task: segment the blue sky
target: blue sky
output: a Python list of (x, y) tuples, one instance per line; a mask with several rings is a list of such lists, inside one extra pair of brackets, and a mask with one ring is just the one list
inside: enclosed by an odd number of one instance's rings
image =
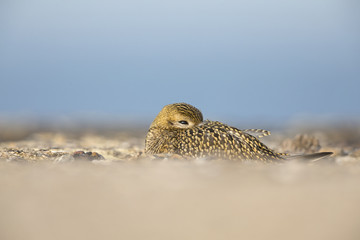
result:
[(188, 102), (201, 109), (206, 118), (230, 119), (236, 121), (243, 119), (292, 119), (304, 115), (309, 116), (341, 118), (360, 116), (360, 4), (356, 0), (232, 1), (198, 1), (194, 0), (170, 1), (150, 0), (132, 1), (6, 0), (0, 2), (0, 82), (1, 86), (0, 103), (0, 114), (30, 114), (34, 116), (56, 116), (89, 113), (109, 116), (140, 117), (146, 119), (152, 119), (165, 104), (176, 102)]

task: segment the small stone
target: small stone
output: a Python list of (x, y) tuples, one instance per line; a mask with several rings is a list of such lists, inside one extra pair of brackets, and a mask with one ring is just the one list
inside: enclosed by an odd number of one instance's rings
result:
[(106, 159), (101, 155), (99, 153), (93, 152), (92, 152), (77, 151), (70, 154), (66, 154), (55, 160), (57, 162), (71, 162), (81, 160), (90, 161), (98, 160), (102, 160)]
[(87, 152), (81, 151), (77, 151), (72, 154), (72, 155), (75, 160), (91, 160), (89, 161), (96, 160), (104, 160), (105, 158), (101, 155), (95, 152)]

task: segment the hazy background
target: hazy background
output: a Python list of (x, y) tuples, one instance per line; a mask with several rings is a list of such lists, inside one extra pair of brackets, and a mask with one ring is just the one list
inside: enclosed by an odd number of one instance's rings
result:
[(2, 0), (0, 4), (0, 116), (62, 117), (67, 116), (101, 116), (107, 118), (118, 117), (128, 119), (138, 118), (146, 122), (151, 120), (165, 104), (184, 101), (193, 104), (202, 110), (206, 118), (237, 121), (256, 119), (268, 121), (287, 121), (302, 116), (310, 116), (332, 118), (358, 118), (360, 114), (360, 5), (358, 0), (235, 1), (189, 0), (176, 1), (144, 0), (119, 1), (59, 0)]
[[(360, 0), (217, 0), (148, 0), (97, 0), (0, 0), (0, 239), (22, 240), (75, 239), (149, 239), (189, 239), (348, 240), (360, 240), (360, 220), (360, 154), (359, 150), (360, 114)], [(356, 127), (332, 128), (297, 137), (292, 132), (276, 131), (265, 143), (276, 149), (283, 149), (287, 140), (290, 153), (297, 154), (298, 146), (305, 148), (321, 147), (319, 151), (334, 151), (336, 156), (322, 163), (289, 162), (269, 165), (220, 161), (161, 161), (142, 154), (147, 126), (165, 104), (181, 101), (191, 103), (202, 110), (206, 118), (233, 123), (240, 128), (262, 128), (261, 122), (274, 126), (289, 122), (316, 119), (358, 121)], [(105, 161), (77, 161), (61, 164), (61, 157), (80, 150), (96, 152), (106, 157)], [(111, 131), (130, 126), (122, 123), (142, 123), (123, 131)], [(101, 124), (94, 127), (92, 121)]]

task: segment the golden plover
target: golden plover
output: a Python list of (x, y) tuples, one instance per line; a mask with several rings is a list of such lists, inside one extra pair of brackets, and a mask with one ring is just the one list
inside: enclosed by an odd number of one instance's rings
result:
[[(176, 103), (167, 105), (162, 109), (152, 123), (147, 134), (145, 142), (145, 152), (149, 154), (173, 154), (193, 158), (204, 158), (206, 157), (235, 160), (258, 160), (268, 162), (285, 159), (289, 157), (286, 153), (278, 153), (264, 145), (258, 138), (265, 136), (270, 135), (269, 131), (258, 129), (252, 129), (240, 130), (217, 121), (203, 121), (202, 113), (198, 109), (191, 105), (184, 103)], [(318, 153), (305, 156), (311, 159), (319, 158), (332, 154), (331, 153)]]

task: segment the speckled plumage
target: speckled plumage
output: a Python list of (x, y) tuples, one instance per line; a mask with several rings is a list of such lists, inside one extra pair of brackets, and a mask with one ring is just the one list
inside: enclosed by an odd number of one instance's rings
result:
[(177, 154), (185, 157), (196, 158), (210, 157), (215, 158), (223, 158), (233, 160), (258, 160), (267, 162), (271, 162), (277, 160), (283, 160), (286, 154), (276, 152), (260, 142), (258, 138), (269, 135), (269, 131), (258, 129), (251, 129), (241, 130), (216, 121), (203, 121), (202, 113), (196, 108), (186, 103), (178, 103), (165, 106), (156, 117), (150, 127), (145, 142), (145, 152), (149, 154)]

